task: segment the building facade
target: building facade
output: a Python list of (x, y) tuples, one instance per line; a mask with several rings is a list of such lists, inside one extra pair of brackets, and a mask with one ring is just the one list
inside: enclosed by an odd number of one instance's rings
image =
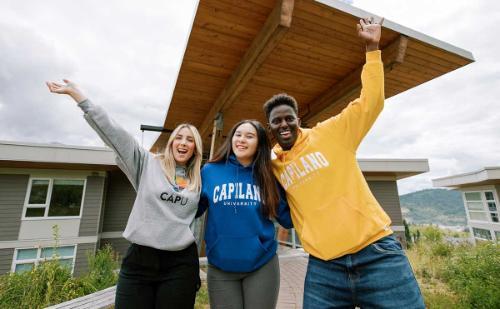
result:
[(499, 208), (500, 184), (500, 167), (486, 167), (477, 171), (435, 179), (433, 181), (434, 187), (446, 187), (461, 191), (467, 218), (467, 223), (472, 237), (476, 240), (500, 242), (500, 236)]
[[(87, 256), (106, 244), (111, 244), (122, 257), (129, 244), (122, 236), (136, 195), (126, 176), (119, 170), (114, 161), (114, 154), (107, 148), (4, 142), (0, 142), (0, 274), (29, 269), (45, 259), (50, 259), (55, 252), (60, 257), (60, 261), (70, 266), (75, 276), (87, 271)], [(428, 171), (428, 160), (406, 160), (360, 159), (359, 164), (374, 195), (392, 219), (392, 227), (402, 240), (404, 231), (398, 193), (397, 180)]]

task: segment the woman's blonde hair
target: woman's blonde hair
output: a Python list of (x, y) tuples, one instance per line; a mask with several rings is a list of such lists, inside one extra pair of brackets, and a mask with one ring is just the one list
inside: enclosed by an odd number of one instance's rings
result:
[(202, 139), (197, 129), (192, 124), (184, 123), (177, 126), (171, 134), (168, 140), (163, 154), (159, 156), (161, 159), (161, 165), (169, 182), (175, 185), (175, 172), (176, 162), (173, 155), (172, 145), (175, 138), (181, 129), (188, 128), (193, 135), (195, 144), (193, 155), (188, 161), (186, 165), (186, 172), (189, 183), (188, 184), (187, 189), (191, 191), (200, 192), (201, 188), (201, 176), (200, 172), (202, 159)]

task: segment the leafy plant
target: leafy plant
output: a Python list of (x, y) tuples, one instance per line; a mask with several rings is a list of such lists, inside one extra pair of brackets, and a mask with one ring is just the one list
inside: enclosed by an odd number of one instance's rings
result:
[(444, 277), (450, 286), (459, 296), (460, 303), (466, 307), (477, 308), (500, 308), (500, 249), (497, 244), (488, 243), (484, 243), (476, 246), (462, 246), (458, 248), (452, 259), (447, 262)]

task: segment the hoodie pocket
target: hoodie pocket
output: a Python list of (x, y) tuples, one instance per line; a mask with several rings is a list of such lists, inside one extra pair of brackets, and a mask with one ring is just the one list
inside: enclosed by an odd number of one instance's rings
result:
[(383, 229), (382, 224), (375, 219), (371, 214), (364, 214), (363, 211), (351, 204), (346, 198), (341, 197), (336, 199), (326, 206), (312, 210), (304, 222), (301, 236), (301, 240), (305, 248), (310, 250), (313, 255), (318, 254), (322, 259), (335, 257), (350, 251), (355, 247), (364, 243), (371, 237)]
[(210, 263), (226, 271), (240, 271), (244, 272), (253, 270), (258, 263), (268, 252), (264, 247), (257, 235), (253, 236), (242, 237), (224, 236), (219, 236), (213, 245), (206, 253)]

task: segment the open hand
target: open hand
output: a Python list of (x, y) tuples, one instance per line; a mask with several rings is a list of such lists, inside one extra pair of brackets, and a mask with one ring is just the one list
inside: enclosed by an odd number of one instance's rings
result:
[(63, 79), (63, 80), (65, 84), (61, 84), (53, 82), (46, 82), (46, 84), (51, 92), (53, 93), (70, 95), (77, 103), (84, 101), (86, 99), (76, 84), (66, 79)]
[(360, 19), (358, 26), (357, 24), (358, 36), (365, 42), (367, 51), (377, 50), (381, 35), (381, 26), (385, 18), (382, 18), (378, 23), (374, 21), (373, 16), (368, 18)]

